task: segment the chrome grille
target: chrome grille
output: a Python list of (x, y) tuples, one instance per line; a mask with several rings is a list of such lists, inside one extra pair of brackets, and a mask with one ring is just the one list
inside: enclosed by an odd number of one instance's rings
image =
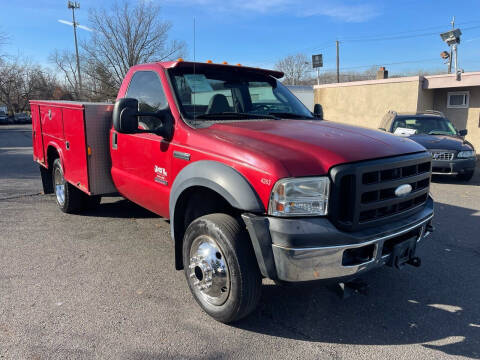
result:
[(432, 156), (432, 160), (446, 161), (450, 161), (453, 160), (454, 156), (454, 152), (444, 151), (431, 151)]

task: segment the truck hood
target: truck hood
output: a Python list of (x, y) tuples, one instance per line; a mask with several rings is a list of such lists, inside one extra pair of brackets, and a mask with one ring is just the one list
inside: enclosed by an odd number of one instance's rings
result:
[(370, 159), (380, 158), (424, 151), (424, 147), (411, 140), (395, 136), (385, 132), (326, 121), (314, 120), (282, 120), (254, 121), (246, 121), (226, 123), (218, 123), (201, 130), (204, 134), (217, 140), (231, 145), (229, 150), (219, 144), (219, 149), (229, 152), (228, 156), (232, 156), (238, 160), (259, 168), (270, 162), (279, 163), (286, 171), (288, 176), (302, 176), (326, 174), (330, 168), (336, 165)]
[(421, 134), (417, 135), (413, 135), (408, 138), (422, 145), (427, 149), (448, 150), (460, 151), (463, 150), (472, 150), (473, 146), (467, 141), (460, 137), (455, 136), (439, 135), (432, 135)]

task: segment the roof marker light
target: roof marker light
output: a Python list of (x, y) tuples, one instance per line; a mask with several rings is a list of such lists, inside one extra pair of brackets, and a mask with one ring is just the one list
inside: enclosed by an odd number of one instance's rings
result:
[(206, 63), (211, 64), (214, 62), (211, 60), (207, 60)]
[(222, 64), (227, 65), (229, 63), (227, 61), (223, 61)]
[(242, 66), (242, 64), (238, 63), (237, 62), (237, 66)]
[(184, 59), (183, 58), (179, 58), (178, 57), (177, 62), (184, 62)]

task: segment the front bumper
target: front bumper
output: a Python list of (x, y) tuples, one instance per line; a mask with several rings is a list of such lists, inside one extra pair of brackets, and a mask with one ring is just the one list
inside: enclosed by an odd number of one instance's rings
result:
[(431, 223), (433, 216), (433, 201), (430, 197), (422, 210), (404, 219), (380, 226), (356, 232), (344, 232), (337, 229), (325, 218), (302, 218), (292, 219), (258, 216), (251, 214), (246, 214), (242, 216), (247, 226), (262, 275), (271, 279), (292, 282), (297, 282), (348, 277), (359, 274), (388, 263), (391, 256), (391, 248), (395, 244), (415, 237), (417, 244), (430, 233), (432, 228)]
[(476, 164), (476, 158), (468, 158), (464, 159), (455, 159), (450, 161), (432, 160), (432, 174), (437, 175), (453, 175), (462, 174), (467, 172), (474, 171)]

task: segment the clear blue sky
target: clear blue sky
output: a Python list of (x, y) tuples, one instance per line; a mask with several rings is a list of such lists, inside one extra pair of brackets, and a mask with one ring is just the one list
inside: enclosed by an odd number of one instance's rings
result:
[[(196, 59), (202, 61), (209, 59), (271, 68), (279, 58), (300, 52), (310, 55), (319, 52), (324, 54), (324, 69), (335, 68), (335, 40), (340, 39), (341, 69), (364, 70), (360, 66), (373, 64), (384, 65), (392, 72), (422, 70), (436, 70), (445, 68), (438, 54), (446, 48), (437, 33), (449, 30), (451, 18), (455, 14), (457, 23), (463, 32), (462, 43), (459, 48), (459, 64), (467, 71), (480, 70), (480, 0), (463, 1), (441, 0), (428, 1), (416, 0), (393, 1), (311, 0), (143, 0), (160, 4), (162, 8), (162, 17), (172, 23), (171, 38), (183, 40), (187, 43), (189, 60), (193, 57), (193, 18), (196, 18)], [(54, 49), (73, 48), (72, 27), (59, 23), (58, 19), (71, 20), (71, 13), (66, 6), (67, 0), (0, 0), (0, 29), (10, 35), (11, 39), (5, 50), (11, 54), (20, 54), (44, 65), (48, 65), (48, 55)], [(100, 5), (108, 7), (114, 0), (80, 0), (81, 5), (77, 20), (88, 27), (88, 9)], [(80, 38), (89, 37), (88, 32), (80, 30)], [(412, 63), (393, 64), (407, 61)]]

